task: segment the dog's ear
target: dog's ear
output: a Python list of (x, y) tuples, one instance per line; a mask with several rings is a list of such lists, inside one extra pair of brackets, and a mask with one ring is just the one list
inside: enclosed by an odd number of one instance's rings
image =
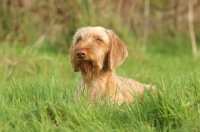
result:
[(123, 62), (128, 55), (128, 53), (125, 45), (115, 33), (111, 30), (106, 30), (109, 36), (110, 40), (110, 49), (108, 55), (108, 66), (110, 70), (112, 70), (123, 63)]

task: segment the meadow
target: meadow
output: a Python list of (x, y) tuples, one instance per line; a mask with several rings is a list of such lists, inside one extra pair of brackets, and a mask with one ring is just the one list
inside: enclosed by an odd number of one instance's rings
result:
[(140, 43), (135, 40), (125, 40), (127, 44), (129, 56), (121, 66), (116, 69), (117, 74), (121, 76), (133, 78), (141, 82), (154, 84), (159, 92), (155, 95), (148, 92), (144, 95), (143, 99), (137, 97), (134, 103), (118, 105), (102, 105), (98, 103), (90, 104), (86, 99), (79, 102), (75, 102), (73, 96), (79, 82), (80, 77), (80, 73), (74, 73), (69, 62), (69, 55), (58, 48), (44, 43), (40, 48), (21, 45), (17, 43), (9, 44), (5, 42), (0, 45), (0, 107), (0, 131), (13, 131), (17, 132), (28, 131), (70, 131), (105, 131), (109, 132), (114, 131), (139, 131), (143, 132), (146, 131), (150, 132), (159, 131), (165, 132), (174, 131), (179, 131), (183, 132), (190, 131), (199, 131), (200, 127), (200, 59), (193, 56), (189, 47), (188, 40), (174, 38), (166, 39), (162, 41), (155, 38), (150, 38), (148, 47), (146, 52), (142, 52)]

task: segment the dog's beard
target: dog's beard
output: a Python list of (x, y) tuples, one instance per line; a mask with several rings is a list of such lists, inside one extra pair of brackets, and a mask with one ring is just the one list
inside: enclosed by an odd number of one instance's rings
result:
[(98, 70), (99, 69), (98, 66), (91, 61), (83, 60), (84, 61), (80, 61), (78, 65), (78, 66), (83, 74), (87, 74), (85, 75), (92, 73), (96, 73)]
[(105, 66), (107, 59), (104, 59), (108, 57), (106, 56), (104, 56), (100, 54), (98, 55), (94, 55), (94, 52), (92, 55), (91, 53), (89, 57), (84, 59), (80, 59), (75, 56), (71, 56), (71, 64), (73, 65), (74, 69), (75, 72), (79, 72), (79, 71), (83, 74), (81, 75), (90, 76), (96, 74), (100, 73), (98, 72), (102, 70), (107, 66)]
[(97, 73), (98, 73), (98, 72), (100, 69), (97, 63), (94, 62), (96, 61), (87, 60), (75, 59), (71, 61), (72, 65), (73, 65), (74, 69), (75, 72), (79, 72), (79, 70), (82, 74), (82, 75), (90, 77), (89, 76), (91, 77), (92, 73), (93, 75)]

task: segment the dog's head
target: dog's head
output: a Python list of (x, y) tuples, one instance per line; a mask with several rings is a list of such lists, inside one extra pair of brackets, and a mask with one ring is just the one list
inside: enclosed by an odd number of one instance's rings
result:
[(75, 72), (76, 72), (80, 71), (84, 73), (91, 72), (95, 70), (113, 70), (118, 66), (124, 61), (128, 54), (126, 47), (124, 44), (114, 32), (110, 30), (107, 30), (101, 27), (85, 27), (78, 29), (73, 38), (72, 44), (70, 48), (70, 63), (71, 63), (73, 67)]

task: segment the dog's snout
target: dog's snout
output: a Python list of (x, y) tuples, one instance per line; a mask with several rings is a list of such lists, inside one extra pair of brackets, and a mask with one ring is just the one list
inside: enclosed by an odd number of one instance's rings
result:
[(79, 50), (76, 52), (76, 55), (80, 58), (84, 58), (87, 54), (87, 50), (83, 49)]

